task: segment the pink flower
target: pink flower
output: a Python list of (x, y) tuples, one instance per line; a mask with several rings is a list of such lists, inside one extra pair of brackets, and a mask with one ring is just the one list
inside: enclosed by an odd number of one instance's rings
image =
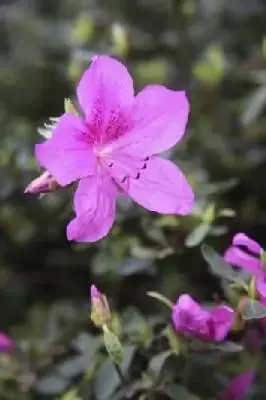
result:
[[(226, 250), (224, 257), (225, 261), (235, 266), (242, 268), (252, 275), (256, 277), (256, 286), (257, 290), (260, 294), (262, 303), (266, 297), (266, 271), (264, 268), (262, 260), (263, 250), (261, 246), (255, 241), (251, 239), (243, 233), (237, 233), (233, 238), (233, 246)], [(245, 251), (238, 247), (241, 246), (245, 248)]]
[(243, 399), (246, 395), (255, 378), (255, 371), (251, 369), (244, 372), (232, 380), (230, 384), (221, 395), (221, 400), (239, 400)]
[(111, 318), (111, 314), (108, 302), (106, 296), (99, 291), (95, 285), (91, 285), (90, 289), (91, 309), (91, 319), (96, 326), (98, 327), (102, 327), (110, 322)]
[(24, 192), (25, 193), (38, 194), (52, 192), (60, 188), (60, 186), (51, 174), (47, 171), (43, 172), (38, 178), (34, 179), (26, 188)]
[(178, 333), (188, 337), (198, 338), (204, 340), (217, 341), (221, 341), (225, 338), (233, 324), (235, 319), (234, 312), (230, 307), (224, 306), (218, 306), (210, 310), (205, 309), (196, 303), (189, 295), (185, 294), (180, 296), (173, 308), (172, 315), (173, 324), (176, 331)]
[(67, 239), (83, 242), (94, 242), (108, 234), (113, 224), (115, 215), (116, 200), (119, 193), (126, 194), (139, 204), (152, 211), (167, 214), (189, 214), (193, 205), (193, 192), (182, 172), (171, 162), (156, 155), (174, 146), (184, 136), (189, 110), (189, 105), (184, 91), (173, 91), (159, 85), (148, 86), (134, 97), (133, 82), (126, 68), (119, 62), (107, 56), (99, 56), (94, 58), (91, 66), (85, 72), (77, 88), (77, 97), (83, 111), (84, 119), (70, 112), (62, 115), (53, 131), (52, 137), (42, 144), (36, 145), (36, 159), (55, 179), (59, 185), (64, 186), (76, 181), (79, 182), (74, 198), (74, 208), (76, 216), (67, 227)]
[(12, 351), (14, 349), (15, 345), (14, 341), (8, 336), (5, 334), (1, 332), (0, 333), (0, 352), (8, 353)]

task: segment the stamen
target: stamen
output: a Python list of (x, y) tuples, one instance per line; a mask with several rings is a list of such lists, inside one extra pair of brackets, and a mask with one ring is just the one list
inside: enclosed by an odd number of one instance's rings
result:
[(128, 177), (126, 176), (124, 176), (121, 182), (121, 183), (125, 183), (125, 181), (126, 181)]
[(140, 173), (138, 172), (135, 178), (135, 179), (139, 179), (140, 177)]

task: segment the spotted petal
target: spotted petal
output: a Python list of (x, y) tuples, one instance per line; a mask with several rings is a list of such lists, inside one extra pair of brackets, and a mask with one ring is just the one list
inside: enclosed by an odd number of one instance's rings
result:
[(191, 212), (193, 206), (194, 198), (193, 192), (185, 177), (179, 168), (175, 164), (168, 160), (157, 157), (153, 157), (145, 163), (146, 168), (135, 172), (135, 177), (130, 176), (122, 182), (118, 182), (127, 194), (137, 203), (151, 211), (166, 214), (176, 214), (185, 215)]
[(132, 109), (133, 129), (128, 133), (121, 137), (112, 145), (114, 149), (119, 149), (132, 155), (147, 156), (157, 154), (170, 148), (176, 144), (184, 135), (189, 113), (189, 104), (186, 95), (184, 91), (173, 91), (159, 85), (152, 85), (147, 87), (137, 95)]

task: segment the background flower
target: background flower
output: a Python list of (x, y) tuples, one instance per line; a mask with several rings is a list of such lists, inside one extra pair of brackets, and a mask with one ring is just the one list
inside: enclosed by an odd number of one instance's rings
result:
[(174, 327), (177, 333), (194, 338), (199, 338), (203, 340), (209, 340), (220, 341), (224, 339), (228, 333), (234, 322), (234, 312), (230, 307), (224, 306), (218, 306), (210, 310), (205, 309), (198, 304), (188, 295), (185, 294), (180, 296), (173, 308), (172, 317)]

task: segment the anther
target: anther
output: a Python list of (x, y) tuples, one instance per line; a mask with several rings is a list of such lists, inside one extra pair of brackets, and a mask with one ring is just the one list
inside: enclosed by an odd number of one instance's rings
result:
[(135, 179), (139, 179), (140, 177), (140, 173), (138, 172), (135, 178)]

